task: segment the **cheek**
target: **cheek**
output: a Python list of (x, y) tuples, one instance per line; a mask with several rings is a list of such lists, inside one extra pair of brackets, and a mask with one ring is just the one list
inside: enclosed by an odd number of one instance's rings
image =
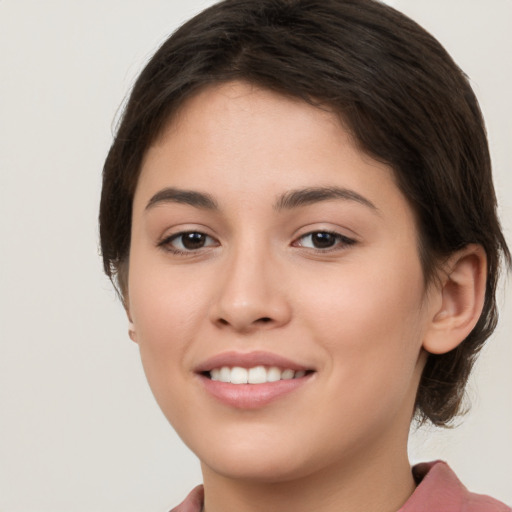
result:
[(340, 270), (337, 278), (317, 276), (315, 288), (301, 290), (304, 311), (302, 315), (308, 322), (307, 328), (314, 332), (318, 343), (323, 346), (330, 358), (331, 371), (341, 371), (348, 380), (361, 382), (363, 386), (375, 386), (390, 381), (390, 375), (394, 374), (395, 383), (405, 384), (414, 370), (420, 351), (425, 325), (423, 276), (417, 258), (411, 257), (386, 265), (352, 265)]
[[(381, 277), (376, 283), (376, 276), (367, 275), (365, 280), (353, 278), (358, 287), (353, 290), (351, 278), (347, 277), (344, 287), (336, 287), (332, 289), (331, 299), (318, 302), (311, 321), (317, 336), (318, 343), (322, 345), (329, 361), (325, 373), (327, 390), (324, 396), (333, 398), (330, 421), (334, 425), (344, 425), (347, 432), (366, 431), (367, 439), (379, 437), (383, 432), (408, 425), (413, 413), (413, 406), (423, 364), (420, 359), (423, 328), (421, 308), (422, 296), (422, 280), (416, 287), (414, 283)], [(334, 437), (340, 442), (335, 431)]]
[(129, 307), (136, 329), (136, 334), (144, 369), (151, 388), (161, 406), (163, 400), (172, 399), (167, 395), (172, 395), (178, 381), (187, 376), (186, 364), (188, 351), (194, 336), (197, 336), (200, 321), (207, 316), (207, 306), (203, 281), (187, 274), (164, 266), (147, 263), (135, 253), (131, 260), (129, 287)]
[(185, 342), (184, 333), (192, 328), (197, 318), (204, 314), (203, 310), (206, 305), (204, 300), (205, 292), (203, 281), (185, 270), (160, 264), (146, 263), (143, 257), (138, 257), (135, 253), (130, 266), (129, 293), (129, 305), (132, 316), (142, 341), (152, 344), (174, 345), (169, 341)]

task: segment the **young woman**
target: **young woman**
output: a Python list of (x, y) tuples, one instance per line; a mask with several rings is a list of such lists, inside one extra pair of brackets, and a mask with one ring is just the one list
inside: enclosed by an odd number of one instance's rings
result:
[(469, 493), (442, 461), (411, 468), (407, 456), (407, 438), (412, 418), (446, 426), (459, 412), (464, 388), (477, 353), (496, 325), (495, 293), (500, 262), (511, 258), (499, 226), (484, 125), (476, 99), (466, 79), (438, 42), (407, 17), (373, 0), (225, 0), (194, 17), (167, 40), (143, 70), (134, 88), (105, 165), (100, 220), (102, 250), (107, 274), (116, 282), (130, 321), (130, 337), (138, 343), (149, 384), (166, 417), (201, 462), (204, 481), (176, 511), (186, 512), (319, 511), (503, 511), (511, 509), (490, 498)]

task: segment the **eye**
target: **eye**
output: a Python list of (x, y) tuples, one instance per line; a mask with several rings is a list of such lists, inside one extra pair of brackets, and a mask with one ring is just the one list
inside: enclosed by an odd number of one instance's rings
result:
[(355, 240), (352, 239), (335, 232), (325, 231), (315, 231), (306, 234), (300, 237), (295, 244), (301, 247), (319, 250), (323, 250), (346, 246), (354, 244)]
[(199, 250), (204, 248), (218, 245), (217, 241), (204, 233), (200, 232), (191, 231), (189, 232), (183, 232), (175, 234), (162, 241), (159, 245), (164, 248), (170, 251), (178, 254), (183, 253), (188, 253)]

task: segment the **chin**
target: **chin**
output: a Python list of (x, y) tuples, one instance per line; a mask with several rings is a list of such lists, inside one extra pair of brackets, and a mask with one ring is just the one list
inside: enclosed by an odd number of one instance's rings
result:
[(204, 468), (230, 479), (242, 480), (263, 483), (283, 482), (296, 479), (308, 474), (311, 469), (311, 465), (307, 463), (308, 458), (303, 451), (299, 452), (291, 443), (287, 444), (285, 440), (272, 436), (272, 439), (259, 439), (254, 435), (247, 435), (243, 438), (238, 440), (226, 436), (223, 440), (210, 438), (199, 443), (188, 443), (193, 452), (198, 456)]
[(226, 478), (237, 480), (243, 480), (250, 481), (254, 483), (266, 483), (266, 484), (290, 481), (305, 477), (310, 471), (304, 468), (304, 465), (283, 457), (270, 456), (269, 454), (262, 454), (261, 451), (258, 455), (246, 454), (246, 456), (240, 454), (236, 454), (232, 457), (222, 458), (222, 460), (215, 458), (210, 461), (209, 457), (202, 458), (202, 466)]

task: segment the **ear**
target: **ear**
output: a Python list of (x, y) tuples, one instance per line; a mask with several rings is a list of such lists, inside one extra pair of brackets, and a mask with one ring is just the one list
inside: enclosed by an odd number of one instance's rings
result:
[(483, 307), (485, 296), (487, 273), (487, 260), (485, 252), (480, 245), (471, 244), (451, 255), (441, 269), (438, 283), (434, 283), (431, 300), (432, 310), (431, 322), (423, 340), (423, 348), (428, 352), (434, 354), (443, 354), (457, 347), (469, 334), (479, 320)]
[(126, 309), (126, 311), (128, 319), (128, 333), (130, 338), (133, 342), (138, 343), (137, 338), (134, 322), (132, 320), (130, 313), (128, 309)]

